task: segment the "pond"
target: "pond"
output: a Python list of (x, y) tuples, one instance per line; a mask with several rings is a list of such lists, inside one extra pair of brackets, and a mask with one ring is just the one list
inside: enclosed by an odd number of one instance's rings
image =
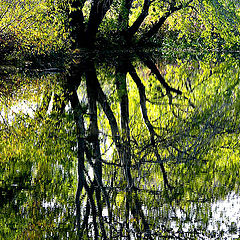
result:
[(80, 51), (75, 53), (71, 61), (59, 67), (43, 68), (35, 68), (29, 63), (23, 68), (1, 66), (0, 111), (0, 192), (1, 196), (0, 209), (0, 239), (236, 239), (240, 237), (239, 159), (240, 101), (240, 87), (239, 80), (240, 66), (238, 58), (232, 54), (210, 53), (173, 59), (168, 56), (160, 56), (154, 52), (92, 52)]

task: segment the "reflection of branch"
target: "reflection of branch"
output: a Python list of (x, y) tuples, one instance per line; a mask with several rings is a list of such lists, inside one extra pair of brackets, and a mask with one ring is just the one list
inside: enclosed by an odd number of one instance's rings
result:
[(102, 159), (101, 158), (101, 162), (105, 164), (106, 165), (114, 166), (118, 167), (122, 167), (122, 164), (119, 163), (109, 162)]
[(102, 89), (98, 81), (94, 80), (93, 83), (95, 85), (92, 85), (96, 88), (97, 94), (97, 99), (101, 106), (103, 110), (106, 115), (110, 125), (112, 133), (114, 144), (115, 142), (116, 147), (119, 147), (119, 131), (116, 119), (114, 115), (108, 102), (107, 98)]
[(78, 149), (77, 147), (78, 167), (78, 183), (75, 202), (76, 200), (76, 209), (77, 227), (79, 234), (81, 233), (80, 226), (80, 218), (81, 214), (80, 205), (80, 196), (84, 185), (86, 181), (85, 179), (84, 172), (84, 164), (85, 156), (84, 158), (85, 144), (85, 130), (83, 114), (83, 110), (79, 102), (79, 99), (76, 90), (79, 85), (81, 81), (82, 72), (77, 73), (72, 69), (73, 72), (71, 74), (68, 78), (67, 86), (68, 90), (68, 97), (70, 101), (73, 111), (75, 123), (76, 123), (77, 137)]
[[(96, 192), (96, 197), (98, 209), (98, 215), (100, 223), (100, 225), (102, 233), (104, 239), (107, 239), (106, 232), (104, 227), (104, 223), (102, 215), (102, 205), (100, 193), (101, 193), (100, 190), (102, 191), (104, 199), (107, 204), (109, 219), (110, 224), (112, 224), (112, 214), (111, 210), (109, 197), (107, 193), (106, 189), (103, 185), (102, 180), (99, 175), (99, 166), (96, 165), (100, 164), (98, 165), (102, 164), (102, 160), (100, 154), (97, 158), (95, 164), (93, 163), (92, 158), (96, 157), (92, 154), (90, 149), (86, 146), (85, 149), (86, 154), (89, 165), (92, 167), (94, 174), (94, 180), (92, 183), (92, 188), (94, 188)], [(110, 225), (110, 235), (111, 237), (112, 228)], [(97, 149), (93, 147), (93, 148), (94, 153)]]
[(99, 231), (98, 233), (97, 221), (96, 216), (97, 218), (97, 214), (95, 202), (93, 197), (94, 189), (94, 185), (90, 185), (92, 186), (90, 188), (86, 183), (85, 181), (84, 187), (87, 193), (88, 197), (91, 207), (92, 213), (92, 217), (94, 229), (94, 239), (98, 239)]
[(165, 170), (164, 166), (158, 151), (154, 137), (156, 135), (157, 135), (152, 125), (149, 120), (146, 105), (146, 101), (145, 88), (137, 74), (134, 68), (130, 63), (129, 66), (129, 72), (132, 77), (138, 88), (140, 99), (140, 104), (144, 121), (147, 127), (150, 134), (151, 142), (154, 148), (154, 152), (158, 162), (159, 163), (163, 174), (164, 184), (171, 189), (172, 188), (169, 184), (166, 171)]
[(84, 172), (84, 160), (85, 140), (84, 138), (85, 134), (84, 121), (82, 112), (78, 97), (76, 91), (75, 91), (70, 94), (70, 99), (71, 105), (73, 109), (75, 122), (76, 122), (77, 136), (78, 147), (77, 151), (78, 161), (78, 185), (76, 195), (77, 216), (77, 221), (78, 231), (80, 228), (80, 197), (83, 187), (85, 181)]
[[(89, 129), (90, 139), (89, 143), (92, 145), (92, 149), (94, 154), (89, 154), (92, 152), (88, 150), (86, 152), (87, 158), (89, 162), (93, 168), (94, 172), (94, 185), (100, 187), (95, 189), (96, 195), (100, 224), (102, 232), (102, 236), (105, 240), (107, 238), (103, 220), (102, 216), (101, 195), (100, 189), (102, 190), (108, 209), (110, 225), (112, 221), (112, 216), (110, 208), (110, 203), (109, 199), (102, 182), (102, 166), (100, 146), (99, 139), (99, 132), (97, 120), (97, 93), (92, 81), (98, 81), (95, 69), (94, 64), (89, 63), (90, 68), (91, 66), (92, 71), (86, 71), (86, 80), (88, 99), (90, 119), (90, 124)], [(95, 158), (95, 163), (92, 162), (91, 158)], [(111, 232), (111, 226), (109, 231)]]
[(145, 65), (150, 69), (152, 73), (156, 75), (157, 78), (164, 88), (166, 89), (167, 93), (169, 93), (173, 92), (177, 94), (182, 95), (182, 91), (181, 91), (177, 89), (173, 88), (170, 86), (168, 84), (162, 76), (159, 71), (155, 64), (154, 65), (153, 61), (148, 58), (141, 58)]
[(138, 195), (136, 190), (134, 188), (134, 192), (132, 192), (130, 193), (134, 195), (132, 199), (133, 199), (133, 204), (131, 205), (133, 205), (131, 209), (133, 214), (135, 218), (138, 218), (139, 215), (142, 220), (142, 223), (144, 228), (145, 236), (149, 238), (147, 239), (154, 239), (151, 237), (151, 233), (150, 228), (148, 222), (147, 222), (143, 211), (141, 205), (142, 205), (138, 198)]
[(152, 60), (147, 57), (145, 57), (141, 59), (145, 64), (151, 71), (153, 73), (154, 73), (159, 81), (166, 90), (166, 95), (167, 95), (169, 99), (169, 103), (171, 106), (172, 102), (172, 96), (171, 92), (173, 92), (179, 95), (182, 95), (182, 91), (181, 91), (177, 89), (173, 88), (170, 86), (168, 84), (165, 80), (160, 73), (160, 72), (156, 66), (153, 62)]
[(129, 72), (132, 78), (137, 86), (139, 92), (140, 100), (140, 104), (142, 112), (143, 118), (148, 129), (151, 135), (151, 137), (154, 137), (155, 133), (156, 134), (152, 125), (149, 120), (146, 105), (146, 100), (145, 87), (142, 83), (140, 78), (138, 76), (133, 66), (131, 64), (129, 67)]
[(163, 193), (162, 189), (161, 191), (159, 190), (154, 190), (150, 189), (140, 188), (135, 187), (135, 189), (136, 191), (149, 193), (154, 195), (159, 194), (157, 195), (162, 195)]
[(116, 87), (118, 92), (120, 103), (121, 125), (122, 134), (122, 138), (123, 144), (120, 153), (120, 158), (124, 167), (124, 170), (129, 188), (133, 187), (133, 183), (130, 169), (131, 161), (130, 139), (129, 118), (129, 104), (127, 87), (126, 78), (127, 71), (125, 70), (127, 69), (125, 63), (121, 63), (119, 62), (116, 68)]
[[(119, 61), (116, 67), (116, 88), (118, 92), (118, 95), (120, 103), (121, 130), (122, 132), (122, 143), (123, 143), (119, 153), (120, 157), (122, 163), (124, 168), (124, 172), (127, 182), (126, 200), (125, 205), (126, 230), (130, 230), (129, 221), (129, 216), (130, 208), (132, 200), (131, 192), (133, 187), (134, 182), (133, 182), (130, 168), (131, 164), (131, 157), (130, 140), (129, 117), (129, 104), (127, 86), (126, 80), (127, 70), (126, 66), (124, 62)], [(127, 235), (127, 239), (131, 239), (128, 231), (126, 231)]]
[(88, 227), (88, 221), (90, 214), (90, 205), (88, 200), (87, 203), (85, 213), (84, 220), (83, 218), (82, 224), (80, 228), (79, 236), (82, 237), (83, 235), (84, 228), (85, 229), (89, 228)]

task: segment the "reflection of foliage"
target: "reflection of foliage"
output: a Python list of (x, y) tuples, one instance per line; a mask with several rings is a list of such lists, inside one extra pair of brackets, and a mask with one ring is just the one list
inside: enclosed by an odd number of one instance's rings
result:
[[(229, 178), (229, 174), (236, 166), (233, 160), (233, 168), (230, 167), (224, 178), (216, 184), (217, 179), (221, 176), (213, 169), (218, 168), (221, 175), (222, 171), (219, 164), (225, 162), (224, 158), (220, 160), (220, 155), (224, 153), (223, 148), (226, 139), (231, 139), (237, 143), (238, 109), (238, 98), (233, 95), (238, 95), (238, 67), (235, 61), (231, 60), (227, 63), (219, 63), (210, 62), (210, 64), (202, 62), (196, 63), (183, 63), (179, 61), (177, 65), (167, 65), (168, 70), (161, 68), (161, 72), (167, 71), (165, 80), (158, 70), (149, 62), (144, 59), (144, 63), (149, 68), (145, 70), (141, 65), (142, 76), (129, 66), (130, 62), (122, 68), (117, 65), (116, 69), (121, 70), (117, 77), (118, 81), (124, 81), (121, 77), (125, 71), (129, 71), (127, 82), (127, 91), (116, 85), (116, 92), (113, 87), (107, 90), (112, 99), (111, 108), (115, 110), (114, 115), (118, 124), (124, 126), (127, 118), (123, 119), (124, 108), (125, 104), (122, 98), (129, 99), (129, 123), (130, 131), (126, 140), (123, 136), (128, 130), (122, 126), (120, 133), (122, 149), (117, 148), (112, 154), (112, 162), (108, 153), (101, 157), (106, 158), (103, 162), (107, 166), (103, 168), (108, 177), (104, 181), (107, 186), (119, 188), (122, 192), (115, 194), (110, 198), (120, 207), (113, 211), (115, 216), (125, 208), (125, 212), (131, 209), (132, 218), (144, 222), (145, 218), (136, 206), (141, 202), (145, 205), (152, 198), (152, 194), (160, 195), (158, 191), (162, 186), (164, 178), (165, 185), (171, 189), (167, 179), (171, 179), (170, 184), (175, 186), (170, 193), (166, 191), (169, 200), (187, 207), (187, 202), (193, 202), (202, 197), (204, 201), (210, 201), (210, 198), (222, 196), (229, 190), (235, 189), (234, 179), (226, 189), (224, 181)], [(100, 115), (102, 136), (111, 136), (115, 130), (115, 122), (110, 109), (103, 105), (101, 98), (99, 111), (104, 110), (106, 120), (101, 119), (105, 117)], [(133, 184), (133, 189), (149, 193), (149, 195), (140, 194), (138, 199), (133, 198), (133, 192), (130, 198), (124, 190), (129, 183)], [(130, 145), (131, 152), (130, 169), (130, 176), (122, 153), (128, 154), (128, 148), (125, 144)], [(110, 127), (104, 128), (103, 124), (107, 120)], [(228, 64), (236, 65), (236, 69), (230, 68)], [(143, 231), (147, 231), (148, 227), (145, 223)], [(118, 174), (121, 167), (124, 175)], [(111, 143), (111, 138), (104, 143)], [(218, 80), (225, 79), (224, 84)], [(97, 82), (92, 86), (98, 86)], [(181, 91), (177, 88), (181, 85)], [(156, 97), (152, 98), (156, 91)], [(118, 140), (113, 138), (116, 144)], [(104, 103), (108, 102), (105, 97)], [(112, 133), (108, 132), (113, 128)], [(160, 202), (156, 202), (157, 207)], [(124, 216), (120, 219), (124, 221)], [(117, 99), (120, 103), (113, 100)], [(104, 150), (108, 148), (103, 146)], [(212, 157), (213, 153), (216, 158)], [(203, 185), (204, 181), (207, 185)]]
[[(217, 62), (215, 58), (199, 61), (180, 61), (155, 64), (150, 57), (141, 54), (140, 58), (141, 62), (133, 61), (127, 55), (109, 66), (103, 63), (95, 64), (90, 60), (79, 60), (80, 64), (71, 66), (67, 75), (50, 75), (38, 82), (38, 91), (33, 91), (35, 85), (29, 85), (32, 91), (25, 90), (23, 98), (36, 102), (32, 117), (19, 112), (12, 122), (2, 121), (0, 126), (3, 131), (0, 139), (1, 161), (1, 191), (5, 199), (3, 206), (9, 206), (4, 215), (12, 214), (15, 198), (18, 202), (18, 210), (14, 215), (18, 220), (20, 213), (25, 217), (21, 224), (2, 218), (3, 233), (12, 232), (11, 223), (22, 233), (20, 238), (55, 234), (58, 238), (64, 237), (77, 229), (78, 236), (86, 239), (115, 237), (120, 239), (128, 236), (152, 238), (178, 236), (183, 238), (188, 235), (196, 238), (201, 234), (207, 236), (211, 234), (207, 229), (209, 222), (210, 206), (212, 201), (224, 197), (231, 191), (237, 190), (239, 182), (239, 145), (238, 141), (239, 129), (239, 87), (238, 76), (239, 64), (228, 55), (227, 61)], [(184, 232), (184, 225), (196, 221), (198, 225), (192, 224), (188, 233)], [(19, 95), (13, 87), (11, 94), (17, 103)], [(183, 215), (182, 220), (177, 214), (178, 210)], [(6, 92), (0, 100), (6, 100)], [(75, 204), (73, 194), (76, 190)], [(76, 183), (76, 171), (79, 176)], [(75, 227), (73, 218), (77, 218)], [(173, 223), (177, 226), (174, 230)]]
[[(3, 239), (37, 239), (52, 235), (56, 237), (71, 235), (72, 230), (71, 217), (74, 211), (69, 205), (73, 202), (74, 173), (72, 170), (75, 164), (75, 155), (73, 151), (75, 138), (73, 135), (74, 131), (71, 121), (67, 116), (58, 117), (57, 119), (52, 115), (48, 115), (43, 118), (37, 117), (33, 118), (23, 113), (16, 113), (14, 119), (7, 119), (10, 115), (6, 107), (1, 109), (2, 121), (0, 127), (2, 132), (0, 140), (1, 152), (0, 161), (1, 165), (1, 179), (0, 183), (1, 195), (1, 199), (6, 199), (1, 204), (1, 230), (0, 234)], [(26, 85), (22, 87), (25, 89), (24, 96), (30, 103), (32, 91), (34, 87), (29, 84), (29, 91), (26, 91), (27, 87)], [(15, 103), (22, 99), (22, 92), (16, 91), (12, 93)], [(64, 217), (64, 209), (69, 213), (68, 217)], [(8, 98), (9, 108), (11, 105), (11, 98)], [(58, 228), (58, 232), (53, 231)], [(55, 221), (58, 217), (58, 222)], [(15, 211), (13, 218), (13, 211)]]

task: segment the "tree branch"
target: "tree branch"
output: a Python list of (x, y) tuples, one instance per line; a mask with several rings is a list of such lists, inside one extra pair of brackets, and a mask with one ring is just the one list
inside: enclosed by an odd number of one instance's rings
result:
[(141, 25), (146, 17), (147, 17), (151, 1), (149, 0), (144, 0), (144, 3), (143, 8), (140, 14), (136, 20), (131, 27), (129, 27), (125, 34), (125, 38), (127, 39), (127, 42), (130, 42), (133, 36), (138, 30)]
[(71, 31), (71, 36), (73, 39), (74, 40), (73, 47), (78, 47), (84, 45), (85, 41), (86, 41), (84, 31), (85, 29), (84, 18), (83, 14), (82, 9), (86, 1), (87, 0), (73, 0), (70, 6), (70, 11), (69, 15)]
[(119, 14), (118, 19), (118, 23), (120, 32), (123, 32), (127, 30), (128, 26), (130, 11), (130, 10), (133, 0), (121, 0)]
[(143, 42), (150, 39), (152, 37), (157, 33), (162, 26), (166, 20), (171, 14), (188, 6), (193, 0), (191, 0), (185, 4), (181, 4), (178, 6), (176, 6), (176, 2), (174, 0), (170, 5), (169, 10), (163, 14), (163, 15), (150, 29), (147, 33), (145, 33), (139, 41), (139, 42)]
[(140, 56), (141, 59), (144, 63), (151, 71), (153, 73), (154, 73), (159, 81), (166, 90), (167, 92), (167, 94), (171, 92), (173, 92), (177, 94), (182, 95), (182, 91), (181, 91), (177, 89), (173, 88), (170, 86), (168, 84), (165, 80), (160, 73), (158, 69), (151, 59), (150, 59), (146, 57)]
[(96, 35), (98, 30), (98, 28), (102, 21), (106, 13), (110, 8), (111, 4), (112, 4), (113, 0), (93, 0), (92, 3), (88, 24), (86, 32), (86, 45), (89, 47), (93, 47), (94, 44), (96, 39)]

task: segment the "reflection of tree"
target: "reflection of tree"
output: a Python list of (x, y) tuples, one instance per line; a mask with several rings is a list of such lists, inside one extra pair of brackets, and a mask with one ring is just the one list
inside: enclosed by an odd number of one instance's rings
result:
[[(160, 156), (156, 141), (158, 136), (154, 128), (149, 119), (146, 103), (146, 97), (145, 88), (140, 79), (131, 61), (125, 55), (123, 62), (121, 58), (115, 65), (115, 83), (120, 109), (120, 126), (110, 105), (109, 101), (100, 84), (97, 75), (94, 63), (91, 61), (83, 61), (78, 65), (74, 65), (71, 69), (70, 75), (67, 78), (68, 95), (72, 107), (77, 128), (78, 150), (78, 187), (76, 196), (77, 212), (77, 222), (80, 238), (87, 228), (90, 215), (91, 213), (96, 240), (100, 235), (103, 239), (107, 239), (108, 233), (111, 239), (113, 232), (112, 225), (114, 221), (112, 214), (113, 208), (109, 195), (103, 183), (102, 164), (103, 164), (100, 147), (98, 123), (98, 111), (97, 103), (99, 103), (109, 123), (111, 131), (111, 135), (117, 151), (124, 178), (125, 184), (124, 183), (125, 193), (125, 219), (123, 229), (126, 229), (125, 233), (130, 240), (130, 233), (131, 225), (135, 226), (135, 231), (139, 232), (140, 230), (136, 224), (132, 224), (130, 220), (130, 211), (133, 216), (134, 221), (142, 222), (141, 232), (147, 233), (150, 240), (150, 227), (141, 206), (141, 201), (138, 196), (132, 169), (132, 153), (131, 144), (132, 138), (129, 123), (129, 105), (127, 83), (127, 73), (129, 72), (133, 80), (137, 86), (140, 98), (140, 104), (142, 115), (142, 119), (147, 128), (150, 139), (150, 144), (157, 160), (154, 162), (159, 164), (163, 174), (163, 178), (165, 186), (171, 189), (164, 164)], [(143, 62), (157, 77), (157, 78), (166, 90), (167, 94), (171, 95), (172, 93), (181, 94), (181, 91), (173, 88), (167, 84), (152, 60), (148, 59)], [(76, 92), (81, 81), (83, 75), (86, 80), (86, 85), (88, 104), (88, 108), (87, 112), (81, 104)], [(87, 201), (84, 215), (82, 220), (81, 214), (84, 210), (81, 210), (81, 198), (83, 187), (87, 196)], [(109, 234), (106, 228), (106, 220), (102, 216), (103, 206), (107, 205), (108, 213)], [(94, 172), (94, 178), (91, 180), (85, 167), (85, 161), (91, 166)], [(87, 128), (84, 118), (85, 113), (89, 116), (89, 122)], [(98, 231), (101, 230), (101, 235)]]
[[(156, 66), (152, 60), (146, 56), (140, 55), (143, 65), (136, 67), (136, 61), (127, 56), (120, 58), (108, 68), (98, 68), (92, 60), (80, 59), (79, 64), (73, 64), (70, 68), (67, 76), (55, 76), (62, 79), (52, 88), (50, 82), (45, 85), (46, 91), (42, 91), (41, 104), (33, 119), (25, 117), (14, 122), (14, 126), (4, 125), (15, 130), (10, 142), (13, 151), (21, 152), (13, 155), (22, 176), (29, 176), (30, 179), (25, 179), (33, 189), (25, 189), (31, 197), (28, 212), (35, 208), (34, 213), (26, 218), (23, 229), (26, 234), (32, 229), (26, 226), (28, 219), (36, 220), (44, 228), (44, 215), (48, 216), (41, 202), (53, 200), (63, 208), (72, 206), (68, 198), (62, 199), (61, 194), (71, 195), (68, 185), (74, 160), (76, 156), (78, 160), (78, 180), (75, 198), (76, 209), (71, 209), (69, 213), (71, 217), (66, 221), (71, 221), (76, 210), (78, 234), (79, 238), (107, 239), (136, 237), (148, 239), (175, 235), (169, 226), (169, 220), (175, 221), (173, 214), (178, 206), (187, 218), (194, 218), (195, 214), (200, 218), (208, 215), (207, 210), (200, 210), (196, 213), (191, 212), (191, 203), (208, 204), (212, 196), (225, 196), (229, 190), (233, 190), (237, 173), (237, 163), (233, 161), (230, 167), (218, 159), (220, 154), (230, 157), (234, 155), (231, 151), (232, 147), (237, 151), (238, 147), (237, 137), (239, 108), (234, 99), (238, 96), (234, 89), (238, 84), (237, 80), (228, 79), (225, 92), (215, 95), (215, 89), (219, 89), (214, 78), (212, 82), (208, 78), (216, 76), (206, 69), (205, 80), (197, 75), (195, 79), (189, 74), (189, 66), (183, 70), (188, 74), (194, 91), (198, 91), (198, 101), (202, 101), (200, 105), (194, 100), (197, 107), (193, 108), (189, 102), (192, 95), (188, 95), (179, 82), (170, 81)], [(202, 91), (202, 84), (210, 85), (213, 97), (208, 101), (200, 99), (206, 94)], [(61, 162), (65, 174), (69, 174), (68, 178), (62, 179), (55, 162)], [(12, 178), (13, 173), (8, 173), (1, 169), (7, 182)], [(60, 215), (57, 209), (50, 218), (52, 222)], [(141, 76), (145, 70), (151, 72), (145, 79)], [(27, 159), (31, 161), (24, 172), (22, 160), (26, 166)], [(183, 111), (176, 117), (170, 110)], [(9, 132), (4, 131), (5, 137), (1, 136), (0, 140), (7, 139)], [(111, 150), (105, 154), (104, 143)], [(13, 198), (23, 193), (15, 190)], [(81, 100), (81, 94), (87, 95), (86, 101)], [(73, 232), (73, 224), (65, 227)], [(7, 157), (10, 162), (1, 166), (11, 165), (13, 160)], [(11, 194), (12, 189), (10, 184), (6, 186)], [(51, 232), (54, 228), (53, 224), (47, 231)], [(105, 76), (111, 76), (105, 83)], [(139, 72), (144, 64), (146, 69)], [(71, 104), (70, 110), (64, 106)], [(36, 227), (33, 231), (37, 232), (40, 230)], [(212, 153), (217, 148), (217, 155)], [(30, 176), (31, 169), (36, 169)], [(169, 127), (168, 121), (173, 122)], [(22, 156), (21, 151), (27, 153)], [(174, 66), (176, 71), (179, 66)], [(24, 120), (26, 125), (21, 125)], [(93, 169), (93, 175), (89, 172)], [(39, 215), (40, 210), (44, 214)], [(226, 65), (223, 69), (225, 74)]]

